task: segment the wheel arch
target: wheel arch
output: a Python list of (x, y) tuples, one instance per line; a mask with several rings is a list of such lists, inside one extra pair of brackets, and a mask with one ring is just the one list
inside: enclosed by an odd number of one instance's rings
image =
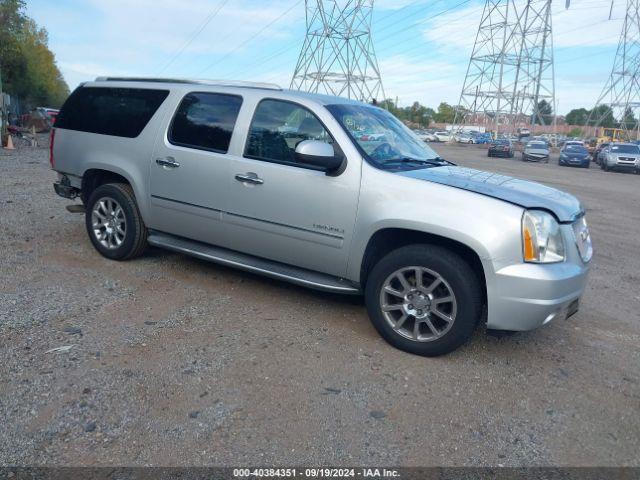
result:
[(111, 170), (96, 168), (86, 169), (82, 176), (81, 189), (81, 200), (86, 204), (93, 191), (100, 186), (109, 183), (125, 183), (133, 186), (130, 180), (126, 176)]
[(486, 304), (487, 298), (487, 288), (486, 273), (480, 256), (475, 249), (463, 242), (447, 237), (422, 231), (404, 228), (388, 227), (377, 230), (370, 238), (364, 251), (360, 267), (360, 286), (365, 289), (367, 278), (376, 261), (395, 249), (414, 244), (421, 244), (436, 245), (452, 251), (457, 254), (467, 262), (476, 274), (480, 283), (483, 296), (483, 303)]

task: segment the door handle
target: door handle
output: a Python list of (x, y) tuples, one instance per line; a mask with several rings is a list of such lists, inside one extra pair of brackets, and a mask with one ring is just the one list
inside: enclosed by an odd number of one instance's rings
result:
[(176, 168), (180, 166), (180, 163), (175, 160), (175, 158), (168, 156), (170, 157), (158, 158), (156, 160), (156, 164), (157, 164), (165, 168), (169, 168), (171, 169)]
[(262, 185), (264, 182), (264, 180), (260, 178), (256, 174), (252, 172), (247, 172), (249, 173), (241, 174), (237, 174), (235, 175), (235, 179), (243, 183), (247, 183), (257, 185)]

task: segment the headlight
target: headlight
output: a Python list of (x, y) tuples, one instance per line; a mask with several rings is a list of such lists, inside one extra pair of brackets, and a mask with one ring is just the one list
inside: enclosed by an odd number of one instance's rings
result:
[(559, 224), (552, 215), (546, 212), (538, 210), (526, 210), (522, 219), (523, 258), (525, 262), (534, 263), (552, 263), (564, 261), (565, 257), (565, 252), (563, 239)]

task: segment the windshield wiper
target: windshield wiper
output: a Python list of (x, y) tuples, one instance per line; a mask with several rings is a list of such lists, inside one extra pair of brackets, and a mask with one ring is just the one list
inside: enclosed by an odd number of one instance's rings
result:
[(440, 157), (436, 157), (432, 159), (417, 159), (410, 157), (399, 157), (401, 158), (396, 158), (385, 161), (384, 163), (417, 163), (430, 165), (441, 166), (448, 164), (453, 165), (452, 163)]

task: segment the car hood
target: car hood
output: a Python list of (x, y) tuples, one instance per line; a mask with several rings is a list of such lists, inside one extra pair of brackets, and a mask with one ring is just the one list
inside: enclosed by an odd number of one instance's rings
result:
[(420, 180), (428, 181), (466, 190), (495, 198), (527, 208), (537, 208), (549, 210), (555, 214), (560, 222), (572, 222), (583, 213), (582, 205), (575, 197), (562, 191), (533, 182), (519, 179), (509, 176), (456, 166), (444, 166), (413, 170), (397, 173), (400, 175)]
[(538, 155), (547, 155), (549, 154), (549, 150), (542, 148), (526, 148), (525, 151), (527, 154)]

